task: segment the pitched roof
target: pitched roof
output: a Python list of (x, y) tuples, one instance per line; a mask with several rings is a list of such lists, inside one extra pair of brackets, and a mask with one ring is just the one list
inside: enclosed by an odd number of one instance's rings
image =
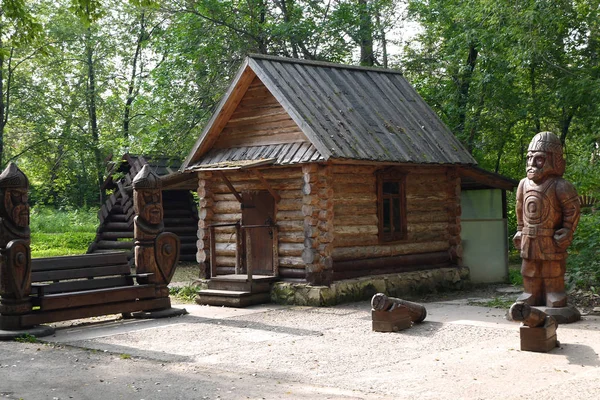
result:
[(253, 79), (258, 77), (291, 117), (314, 147), (318, 156), (313, 155), (307, 160), (301, 157), (298, 162), (314, 160), (345, 159), (388, 162), (440, 164), (476, 164), (475, 160), (439, 118), (398, 71), (336, 64), (260, 55), (250, 55), (247, 59), (194, 147), (183, 164), (184, 169), (196, 164), (205, 164), (212, 155), (208, 154), (213, 144)]

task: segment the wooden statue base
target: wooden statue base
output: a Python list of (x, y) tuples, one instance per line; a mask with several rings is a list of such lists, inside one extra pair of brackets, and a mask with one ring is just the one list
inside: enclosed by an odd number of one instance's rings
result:
[(526, 326), (520, 326), (520, 343), (522, 351), (541, 352), (548, 352), (558, 346), (556, 331), (557, 325), (553, 317), (547, 317), (543, 326), (534, 328)]
[(395, 332), (410, 328), (412, 324), (408, 309), (404, 307), (399, 307), (389, 311), (382, 311), (372, 310), (372, 330), (378, 332)]

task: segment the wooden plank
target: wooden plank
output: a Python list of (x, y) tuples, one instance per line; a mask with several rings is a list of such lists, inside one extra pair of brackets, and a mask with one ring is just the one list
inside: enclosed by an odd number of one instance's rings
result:
[[(58, 282), (54, 282), (49, 284), (40, 286), (40, 291), (45, 295), (66, 292), (81, 291), (114, 287), (125, 286), (133, 286), (133, 275), (128, 275), (126, 276), (122, 276), (106, 278), (89, 279)], [(35, 283), (31, 286), (36, 287)]]
[(32, 259), (32, 272), (60, 269), (69, 269), (79, 267), (83, 265), (94, 266), (101, 266), (127, 263), (127, 256), (125, 252), (111, 252), (112, 253), (78, 255), (53, 257), (37, 258)]
[(46, 311), (78, 307), (127, 301), (135, 301), (136, 299), (151, 298), (155, 296), (155, 285), (139, 285), (132, 286), (91, 290), (75, 292), (46, 295), (42, 297), (32, 297), (32, 302), (34, 306), (39, 306), (41, 311)]
[(76, 279), (94, 277), (129, 274), (131, 270), (126, 260), (124, 264), (105, 266), (86, 266), (77, 268), (52, 270), (32, 271), (31, 276), (31, 282), (41, 282), (54, 281), (68, 279)]
[(22, 320), (23, 326), (32, 326), (47, 323), (105, 315), (135, 312), (171, 308), (170, 298), (160, 298), (139, 300), (115, 303), (101, 304), (84, 307), (61, 310), (56, 310), (43, 312), (37, 311), (22, 316)]

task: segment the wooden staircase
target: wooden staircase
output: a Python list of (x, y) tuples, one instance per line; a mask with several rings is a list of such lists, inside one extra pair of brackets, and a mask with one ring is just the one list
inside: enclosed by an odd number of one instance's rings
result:
[[(89, 245), (87, 254), (121, 251), (127, 251), (130, 263), (133, 263), (134, 233), (133, 219), (134, 213), (131, 182), (135, 176), (148, 161), (143, 157), (127, 155), (121, 164), (114, 166), (105, 182), (106, 187), (114, 190), (98, 212), (99, 224), (94, 242)], [(197, 245), (198, 214), (196, 204), (190, 190), (163, 190), (163, 206), (165, 231), (174, 233), (179, 236), (181, 245), (179, 261), (196, 261)], [(159, 160), (161, 164), (149, 164), (163, 174), (172, 170), (165, 168), (163, 160)], [(117, 172), (123, 175), (119, 180), (113, 179)]]
[(244, 274), (232, 274), (230, 275), (222, 275), (211, 278), (208, 282), (208, 289), (201, 290), (196, 299), (197, 304), (208, 305), (234, 307), (244, 307), (257, 304), (270, 303), (270, 291), (272, 283), (276, 282), (279, 278), (268, 275), (254, 275), (250, 278)]

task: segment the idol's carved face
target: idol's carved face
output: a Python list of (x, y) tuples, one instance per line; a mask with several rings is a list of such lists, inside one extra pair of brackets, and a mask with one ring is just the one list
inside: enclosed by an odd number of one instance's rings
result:
[(163, 219), (163, 212), (161, 198), (161, 190), (148, 190), (143, 192), (141, 197), (142, 203), (140, 209), (140, 214), (143, 219), (152, 224), (159, 224)]
[(27, 189), (9, 188), (5, 190), (4, 205), (7, 215), (16, 226), (24, 228), (29, 227), (29, 216), (28, 193)]
[(553, 169), (551, 164), (549, 161), (548, 153), (540, 151), (529, 151), (527, 155), (527, 177), (536, 183), (540, 183), (544, 182), (547, 177), (552, 173)]

